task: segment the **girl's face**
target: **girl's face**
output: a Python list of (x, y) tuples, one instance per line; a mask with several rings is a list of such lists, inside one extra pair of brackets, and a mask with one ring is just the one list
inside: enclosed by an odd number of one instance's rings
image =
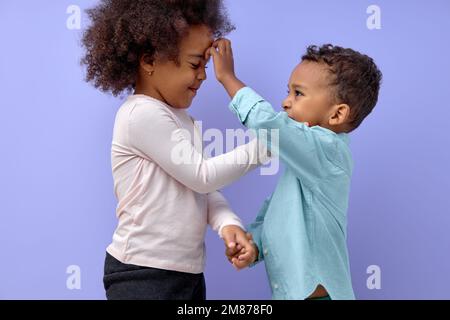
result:
[(213, 35), (207, 26), (200, 25), (198, 26), (191, 26), (187, 35), (182, 40), (180, 44), (179, 57), (179, 65), (172, 61), (161, 61), (156, 59), (152, 65), (146, 64), (141, 64), (138, 81), (136, 85), (136, 94), (145, 94), (162, 101), (175, 108), (188, 108), (191, 104), (202, 84), (207, 78), (205, 69), (209, 59), (207, 53), (214, 40)]

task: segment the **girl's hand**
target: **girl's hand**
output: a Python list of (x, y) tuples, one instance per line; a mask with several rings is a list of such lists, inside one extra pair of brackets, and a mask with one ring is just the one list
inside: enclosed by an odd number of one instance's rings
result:
[(213, 58), (214, 66), (216, 77), (219, 82), (224, 83), (228, 79), (236, 78), (234, 70), (234, 61), (232, 49), (230, 40), (222, 38), (215, 41), (210, 49), (210, 53)]

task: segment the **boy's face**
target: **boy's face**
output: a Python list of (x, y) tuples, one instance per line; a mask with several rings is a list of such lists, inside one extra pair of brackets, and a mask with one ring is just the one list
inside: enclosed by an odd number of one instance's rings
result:
[(328, 71), (325, 66), (321, 63), (307, 61), (303, 61), (294, 69), (290, 78), (288, 86), (288, 95), (283, 102), (283, 107), (289, 117), (299, 122), (307, 122), (311, 126), (321, 126), (327, 128), (330, 115), (330, 110), (332, 105), (332, 93), (330, 87), (328, 78), (329, 76)]
[(213, 42), (213, 36), (210, 30), (205, 26), (191, 26), (188, 33), (181, 41), (179, 51), (179, 64), (172, 61), (156, 61), (154, 65), (154, 74), (148, 78), (148, 83), (153, 91), (152, 96), (167, 103), (169, 105), (175, 108), (188, 108), (191, 104), (202, 84), (206, 79), (206, 65), (209, 59), (206, 54)]

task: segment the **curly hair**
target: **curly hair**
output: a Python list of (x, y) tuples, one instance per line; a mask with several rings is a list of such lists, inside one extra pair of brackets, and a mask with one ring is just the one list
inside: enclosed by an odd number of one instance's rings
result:
[(82, 38), (82, 44), (86, 51), (84, 56), (81, 60), (81, 65), (86, 65), (86, 81), (91, 83), (97, 88), (104, 92), (110, 92), (115, 96), (125, 91), (129, 92), (134, 88), (139, 68), (139, 61), (142, 55), (151, 60), (156, 57), (178, 63), (180, 41), (187, 33), (190, 26), (199, 25), (206, 25), (212, 32), (215, 37), (220, 37), (234, 30), (221, 0), (101, 0), (100, 4), (86, 11), (91, 21), (91, 25), (85, 31)]
[(350, 109), (350, 121), (351, 131), (357, 128), (362, 122), (372, 111), (377, 103), (382, 79), (382, 74), (374, 62), (372, 58), (351, 49), (327, 44), (320, 47), (316, 46), (308, 46), (306, 54), (302, 56), (302, 61), (311, 61), (326, 64), (333, 79), (330, 84), (335, 87), (335, 99), (337, 103), (345, 103), (349, 105)]

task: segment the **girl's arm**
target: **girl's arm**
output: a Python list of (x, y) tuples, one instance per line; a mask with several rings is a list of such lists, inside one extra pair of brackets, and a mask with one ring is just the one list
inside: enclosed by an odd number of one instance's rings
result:
[(197, 192), (205, 194), (215, 191), (233, 182), (269, 159), (265, 148), (260, 148), (256, 139), (245, 145), (239, 147), (228, 153), (209, 159), (205, 159), (202, 154), (196, 150), (190, 139), (186, 134), (186, 130), (182, 128), (172, 114), (165, 107), (141, 102), (134, 107), (129, 117), (128, 130), (128, 141), (130, 146), (137, 155), (154, 162), (180, 183)]
[(220, 192), (216, 191), (208, 194), (207, 202), (208, 212), (208, 223), (214, 231), (218, 232), (219, 236), (223, 238), (222, 230), (225, 226), (234, 225), (239, 227), (244, 230), (244, 227), (239, 217), (231, 210), (227, 201), (223, 195)]

